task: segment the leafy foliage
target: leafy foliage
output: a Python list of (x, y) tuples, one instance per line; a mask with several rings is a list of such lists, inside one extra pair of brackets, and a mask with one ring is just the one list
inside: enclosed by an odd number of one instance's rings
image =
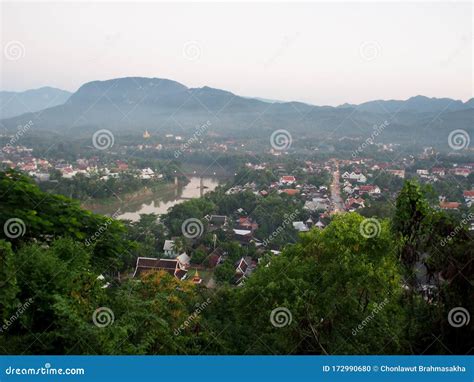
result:
[[(224, 263), (216, 268), (214, 275), (218, 288), (211, 290), (177, 279), (166, 272), (149, 272), (134, 280), (127, 276), (135, 257), (159, 251), (167, 230), (180, 236), (182, 220), (192, 217), (201, 218), (210, 213), (233, 214), (234, 209), (256, 207), (248, 213), (258, 221), (275, 220), (261, 225), (263, 230), (273, 229), (272, 224), (282, 224), (280, 215), (298, 206), (278, 195), (259, 198), (252, 194), (226, 195), (220, 192), (173, 207), (160, 224), (155, 215), (144, 215), (140, 221), (123, 223), (82, 210), (76, 202), (64, 197), (41, 192), (36, 185), (16, 172), (0, 173), (1, 210), (0, 224), (11, 218), (22, 219), (26, 228), (22, 236), (11, 238), (1, 231), (0, 248), (0, 354), (11, 354), (278, 354), (369, 354), (468, 353), (473, 327), (454, 328), (447, 318), (454, 307), (462, 307), (473, 312), (473, 255), (472, 238), (465, 221), (430, 207), (428, 190), (411, 181), (405, 184), (398, 198), (393, 219), (379, 220), (380, 228), (373, 237), (361, 234), (364, 218), (355, 212), (336, 216), (324, 230), (314, 229), (302, 235), (279, 256), (267, 255), (250, 277), (238, 289), (229, 282), (235, 277), (234, 264), (243, 256), (258, 257), (256, 247), (243, 247), (232, 241), (221, 242), (220, 247), (226, 255)], [(113, 312), (109, 324), (102, 327), (93, 323), (95, 314), (105, 308)], [(286, 309), (287, 325), (275, 325), (275, 311)], [(420, 287), (428, 282), (435, 287), (435, 292), (427, 296)], [(206, 253), (197, 248), (195, 263), (205, 258)], [(258, 207), (263, 202), (270, 215), (260, 214)], [(424, 269), (426, 280), (420, 277), (420, 269)], [(202, 242), (213, 242), (206, 234)]]
[(29, 178), (14, 171), (0, 172), (0, 195), (2, 195), (2, 207), (0, 211), (0, 223), (3, 227), (9, 219), (19, 219), (24, 223), (25, 227), (23, 234), (17, 238), (11, 238), (6, 235), (5, 230), (0, 230), (0, 237), (12, 241), (14, 248), (25, 242), (36, 240), (48, 242), (55, 237), (66, 236), (78, 241), (91, 243), (94, 249), (93, 264), (103, 272), (120, 269), (129, 259), (128, 244), (124, 239), (125, 230), (123, 224), (118, 221), (92, 213), (81, 208), (78, 202), (60, 195), (55, 195), (43, 192)]

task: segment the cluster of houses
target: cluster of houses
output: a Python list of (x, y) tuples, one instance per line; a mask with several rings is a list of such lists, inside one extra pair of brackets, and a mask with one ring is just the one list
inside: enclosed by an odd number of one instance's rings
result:
[(37, 158), (33, 156), (33, 149), (22, 146), (6, 146), (0, 151), (2, 168), (15, 168), (31, 175), (38, 175), (45, 174), (49, 177), (48, 170), (53, 166), (48, 160)]
[[(294, 175), (281, 175), (278, 181), (269, 185), (263, 190), (259, 190), (254, 182), (241, 186), (236, 186), (226, 191), (230, 194), (251, 190), (257, 196), (264, 197), (271, 191), (287, 194), (292, 197), (297, 197), (305, 202), (304, 207), (310, 213), (310, 217), (305, 221), (293, 221), (291, 216), (288, 225), (298, 232), (308, 232), (313, 226), (322, 229), (326, 226), (320, 219), (328, 216), (330, 205), (327, 186), (318, 187), (308, 184), (300, 184)], [(203, 280), (191, 270), (196, 270), (203, 266), (207, 270), (211, 270), (228, 260), (228, 254), (224, 252), (214, 243), (214, 248), (201, 245), (198, 249), (207, 254), (204, 264), (192, 264), (192, 257), (185, 253), (180, 253), (176, 245), (177, 237), (170, 240), (166, 240), (163, 247), (163, 259), (138, 258), (133, 276), (136, 277), (146, 270), (164, 270), (180, 280), (188, 279), (197, 284), (201, 284)], [(229, 240), (237, 242), (244, 246), (252, 244), (260, 251), (267, 252), (266, 244), (254, 236), (260, 225), (240, 207), (231, 216), (217, 215), (210, 215), (205, 217), (207, 228), (207, 232), (212, 233), (223, 232)], [(241, 285), (259, 263), (249, 257), (242, 257), (233, 264), (235, 271), (233, 282), (237, 285)], [(278, 254), (279, 250), (272, 250), (272, 254)]]
[(354, 185), (348, 182), (344, 184), (343, 190), (348, 196), (344, 204), (345, 211), (352, 212), (360, 208), (366, 207), (365, 199), (363, 197), (365, 194), (374, 198), (378, 197), (381, 193), (381, 189), (376, 185)]
[[(448, 201), (447, 202), (446, 198), (441, 196), (440, 199), (439, 207), (444, 210), (457, 210), (462, 206), (462, 202)], [(474, 200), (474, 190), (466, 190), (464, 191), (463, 192), (463, 197), (466, 207), (471, 208), (469, 207), (473, 206)]]
[(453, 166), (452, 168), (434, 167), (427, 169), (422, 168), (416, 170), (416, 175), (420, 178), (430, 182), (436, 182), (443, 179), (448, 175), (452, 175), (456, 176), (467, 177), (471, 174), (474, 168), (474, 164), (468, 164), (461, 166)]
[[(124, 145), (120, 148), (124, 150), (141, 151), (155, 151), (163, 150), (178, 151), (181, 153), (194, 153), (198, 152), (217, 153), (223, 153), (231, 151), (246, 151), (245, 144), (240, 143), (233, 139), (229, 139), (225, 141), (218, 140), (214, 142), (213, 138), (219, 136), (208, 129), (210, 122), (204, 124), (191, 135), (188, 136), (176, 135), (169, 133), (159, 137), (147, 130), (143, 134), (144, 141), (134, 145)], [(204, 134), (207, 136), (205, 140), (197, 139)], [(200, 144), (192, 144), (197, 142)]]
[[(429, 183), (437, 182), (447, 178), (449, 176), (457, 176), (466, 178), (471, 174), (474, 169), (474, 163), (470, 163), (460, 166), (455, 164), (451, 168), (437, 167), (433, 167), (429, 169), (417, 169), (416, 173), (419, 178)], [(448, 201), (445, 196), (440, 196), (439, 208), (443, 210), (451, 210), (455, 211), (460, 209), (462, 205), (462, 201)], [(463, 200), (466, 206), (469, 208), (473, 205), (474, 197), (474, 190), (463, 190)]]
[(339, 160), (339, 164), (346, 166), (357, 166), (358, 169), (354, 171), (348, 171), (343, 173), (344, 177), (342, 178), (357, 181), (360, 183), (364, 183), (367, 181), (367, 177), (362, 172), (360, 168), (363, 168), (368, 171), (377, 171), (382, 170), (387, 173), (400, 178), (404, 179), (406, 175), (404, 168), (413, 164), (414, 163), (412, 158), (402, 158), (398, 163), (378, 162), (373, 160), (369, 158), (355, 158), (348, 160)]
[[(200, 265), (192, 264), (191, 257), (185, 252), (181, 252), (176, 244), (177, 238), (173, 238), (170, 240), (165, 240), (163, 248), (163, 258), (156, 258), (138, 257), (133, 277), (137, 277), (146, 270), (160, 270), (165, 271), (180, 280), (190, 280), (196, 284), (200, 284), (204, 281), (199, 275), (199, 269), (213, 270), (225, 261), (228, 261), (228, 254), (216, 245), (216, 235), (214, 235), (214, 245), (210, 247), (201, 244), (197, 249), (207, 254), (206, 259)], [(238, 241), (242, 246), (252, 242), (258, 246), (260, 242), (253, 236), (259, 225), (250, 217), (245, 216), (245, 212), (240, 207), (235, 213), (235, 219), (231, 219), (223, 215), (209, 215), (205, 217), (207, 224), (207, 229), (209, 233), (216, 233), (216, 231), (221, 230), (226, 233), (230, 240)], [(241, 257), (234, 265), (235, 272), (233, 282), (236, 285), (241, 285), (258, 264), (251, 257)], [(194, 270), (193, 274), (189, 276), (190, 270)], [(206, 286), (212, 287), (209, 282)]]
[(465, 190), (463, 193), (464, 200), (468, 208), (469, 208), (473, 205), (474, 201), (474, 190)]
[[(328, 186), (316, 186), (311, 184), (298, 182), (295, 176), (291, 175), (282, 175), (278, 181), (271, 184), (269, 188), (278, 190), (278, 193), (287, 195), (291, 197), (297, 197), (304, 202), (303, 209), (309, 212), (309, 218), (305, 221), (292, 221), (293, 228), (299, 232), (307, 232), (314, 226), (315, 226), (321, 229), (325, 227), (325, 224), (320, 220), (327, 217), (331, 206), (330, 198), (328, 194)], [(311, 162), (306, 162), (306, 167), (304, 172), (314, 173)]]
[(352, 212), (360, 208), (366, 207), (366, 202), (363, 196), (369, 196), (376, 199), (381, 193), (380, 187), (374, 184), (366, 184), (367, 180), (367, 176), (362, 171), (359, 170), (355, 171), (346, 171), (341, 175), (342, 181), (342, 190), (347, 197), (344, 203), (344, 211)]
[[(375, 198), (381, 195), (382, 191), (380, 187), (375, 184), (367, 184), (371, 176), (371, 171), (381, 171), (405, 180), (407, 168), (410, 176), (415, 176), (427, 183), (432, 183), (444, 180), (449, 176), (468, 177), (474, 170), (474, 163), (467, 163), (462, 165), (452, 164), (451, 167), (443, 167), (439, 166), (428, 168), (417, 168), (415, 157), (403, 158), (399, 163), (376, 162), (372, 159), (366, 158), (354, 158), (350, 160), (339, 160), (340, 163), (347, 166), (353, 170), (343, 172), (341, 176), (342, 183), (341, 188), (345, 195), (347, 195), (344, 205), (345, 211), (353, 211), (366, 206), (366, 200), (365, 195)], [(440, 208), (447, 210), (458, 210), (462, 204), (462, 201), (448, 201), (441, 197), (440, 202)], [(463, 194), (465, 203), (469, 208), (472, 204), (472, 200), (471, 191), (465, 190)], [(424, 154), (420, 156), (422, 160), (430, 151), (425, 150)]]
[(70, 179), (80, 174), (89, 177), (95, 175), (100, 175), (100, 179), (105, 180), (112, 178), (118, 178), (122, 173), (127, 172), (138, 178), (143, 180), (154, 179), (163, 179), (163, 174), (157, 173), (150, 168), (136, 169), (130, 169), (128, 164), (124, 161), (118, 160), (111, 164), (102, 164), (98, 157), (94, 157), (89, 159), (79, 158), (72, 164), (60, 159), (58, 160), (47, 160), (33, 156), (33, 149), (22, 146), (11, 146), (3, 148), (3, 157), (1, 161), (2, 167), (9, 168), (15, 168), (24, 172), (35, 178), (38, 182), (49, 181), (51, 177), (51, 172), (57, 170), (63, 178)]
[[(294, 229), (299, 232), (307, 232), (314, 226), (321, 229), (326, 225), (320, 220), (327, 217), (331, 206), (330, 199), (328, 193), (328, 187), (324, 186), (317, 186), (305, 183), (299, 184), (295, 176), (289, 175), (282, 175), (278, 182), (271, 183), (267, 189), (274, 190), (281, 194), (285, 194), (291, 197), (296, 197), (304, 202), (304, 209), (309, 212), (310, 217), (305, 221), (293, 221), (292, 224)], [(262, 244), (259, 240), (253, 237), (253, 234), (258, 227), (258, 223), (250, 221), (248, 217), (242, 217), (237, 223), (237, 227), (234, 232), (241, 242), (243, 237), (248, 241), (253, 241), (258, 248)], [(253, 188), (255, 194), (265, 196), (269, 193), (265, 190), (258, 191)], [(247, 184), (247, 189), (256, 186), (253, 184)], [(234, 187), (231, 192), (237, 192), (236, 187)]]
[[(180, 253), (176, 245), (175, 240), (166, 240), (163, 247), (163, 258), (138, 257), (132, 277), (137, 278), (146, 271), (164, 271), (179, 280), (188, 280), (195, 284), (202, 284), (204, 281), (199, 274), (199, 269), (204, 270), (212, 270), (227, 260), (227, 254), (219, 247), (211, 249), (201, 246), (198, 248), (207, 254), (205, 267), (202, 265), (191, 264), (191, 257), (185, 252)], [(256, 263), (249, 257), (241, 257), (234, 265), (235, 273), (232, 281), (236, 285), (241, 285), (256, 267)], [(207, 287), (212, 287), (211, 282), (207, 282)]]

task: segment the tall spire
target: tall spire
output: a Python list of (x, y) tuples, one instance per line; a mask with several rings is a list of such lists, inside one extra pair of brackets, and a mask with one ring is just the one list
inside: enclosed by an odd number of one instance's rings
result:
[(196, 268), (195, 273), (192, 280), (194, 283), (199, 284), (203, 281), (202, 280), (199, 275), (198, 271)]

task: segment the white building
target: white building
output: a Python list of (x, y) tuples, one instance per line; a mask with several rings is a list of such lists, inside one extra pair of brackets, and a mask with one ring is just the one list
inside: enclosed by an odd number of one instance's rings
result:
[(350, 173), (346, 171), (342, 176), (343, 179), (348, 179), (352, 181), (356, 181), (360, 183), (365, 183), (367, 180), (367, 178), (361, 173), (352, 172)]
[(142, 169), (140, 175), (140, 179), (151, 179), (153, 178), (155, 174), (153, 170), (149, 168), (144, 168), (146, 169)]

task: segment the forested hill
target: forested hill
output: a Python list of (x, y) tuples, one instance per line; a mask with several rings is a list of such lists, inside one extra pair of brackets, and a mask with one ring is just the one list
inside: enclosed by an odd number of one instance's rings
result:
[(278, 102), (270, 103), (255, 99), (243, 97), (228, 91), (209, 87), (189, 88), (178, 82), (160, 78), (128, 77), (101, 81), (92, 81), (81, 86), (65, 103), (46, 108), (39, 113), (27, 113), (0, 121), (6, 131), (13, 131), (19, 126), (23, 126), (31, 121), (35, 129), (30, 132), (49, 131), (74, 138), (90, 135), (98, 129), (106, 128), (115, 133), (129, 133), (142, 134), (144, 129), (172, 133), (177, 131), (190, 132), (206, 121), (210, 121), (212, 133), (225, 137), (246, 136), (251, 138), (269, 135), (276, 129), (283, 128), (296, 135), (305, 135), (315, 138), (332, 137), (336, 139), (347, 136), (353, 137), (370, 134), (375, 127), (386, 121), (390, 124), (384, 133), (384, 138), (396, 144), (421, 139), (425, 145), (438, 142), (445, 143), (447, 135), (454, 129), (464, 129), (469, 133), (473, 132), (474, 104), (472, 100), (466, 102), (445, 98), (412, 97), (407, 100), (376, 100), (357, 105), (344, 104), (338, 107), (311, 105), (299, 102)]
[[(407, 182), (399, 195), (393, 220), (377, 220), (375, 234), (362, 234), (361, 228), (368, 221), (356, 213), (337, 215), (323, 231), (315, 229), (301, 236), (297, 243), (286, 247), (282, 255), (262, 259), (262, 263), (241, 288), (225, 286), (210, 290), (159, 272), (145, 273), (139, 281), (127, 277), (137, 256), (144, 247), (141, 237), (150, 238), (153, 232), (138, 224), (132, 233), (130, 225), (82, 210), (77, 203), (65, 197), (43, 193), (28, 178), (15, 172), (0, 173), (0, 288), (0, 354), (397, 354), (442, 354), (446, 353), (467, 354), (470, 344), (465, 338), (473, 338), (473, 326), (456, 327), (452, 325), (452, 308), (463, 307), (473, 313), (473, 247), (467, 229), (454, 218), (431, 208), (425, 197), (425, 190), (415, 183)], [(424, 263), (440, 292), (423, 299), (415, 272)], [(440, 245), (450, 232), (457, 232), (441, 249)]]

